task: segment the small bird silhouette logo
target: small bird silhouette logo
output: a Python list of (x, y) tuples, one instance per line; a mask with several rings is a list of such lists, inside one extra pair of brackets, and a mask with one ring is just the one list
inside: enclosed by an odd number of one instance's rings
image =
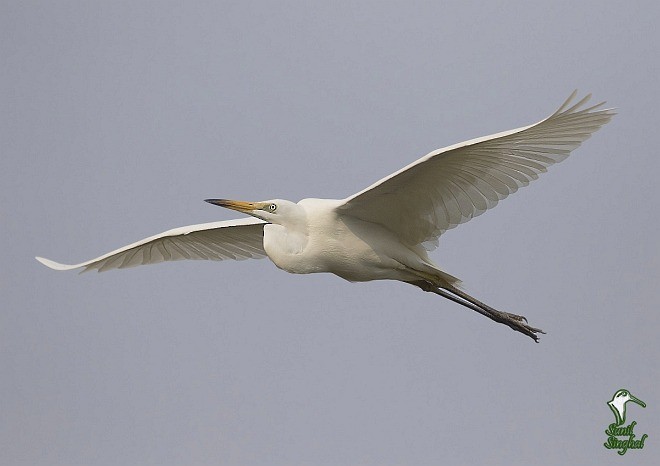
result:
[(616, 425), (621, 425), (625, 423), (626, 413), (626, 405), (630, 400), (645, 408), (646, 404), (642, 401), (634, 396), (626, 389), (619, 389), (614, 395), (611, 401), (607, 403), (614, 414), (616, 419)]

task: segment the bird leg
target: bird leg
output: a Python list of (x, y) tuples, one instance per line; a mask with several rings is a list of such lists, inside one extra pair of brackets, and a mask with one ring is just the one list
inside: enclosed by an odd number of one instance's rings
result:
[(539, 339), (537, 333), (546, 333), (540, 329), (527, 325), (527, 319), (523, 316), (499, 311), (489, 306), (455, 287), (448, 285), (441, 287), (432, 284), (426, 281), (409, 282), (428, 292), (432, 292), (464, 306), (477, 312), (495, 321), (506, 325), (513, 329), (528, 336), (538, 343)]

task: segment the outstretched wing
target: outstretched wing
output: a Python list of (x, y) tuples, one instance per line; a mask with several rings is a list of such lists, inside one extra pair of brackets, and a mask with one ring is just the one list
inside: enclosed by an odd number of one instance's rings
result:
[(126, 268), (155, 263), (188, 259), (195, 260), (240, 260), (265, 257), (266, 253), (263, 248), (263, 226), (265, 222), (255, 218), (247, 218), (238, 220), (223, 221), (176, 228), (126, 246), (89, 261), (73, 265), (61, 264), (45, 258), (35, 257), (39, 262), (55, 270), (69, 270), (84, 267), (86, 271), (97, 269), (100, 272), (117, 268)]
[(437, 245), (437, 238), (446, 231), (468, 221), (493, 207), (501, 200), (536, 178), (550, 166), (565, 159), (570, 153), (614, 116), (613, 109), (600, 109), (604, 103), (584, 108), (590, 94), (571, 106), (576, 90), (554, 114), (536, 124), (471, 140), (434, 151), (345, 200), (337, 209), (339, 213), (352, 216), (383, 225), (398, 235), (403, 242), (410, 245), (423, 244), (429, 249)]

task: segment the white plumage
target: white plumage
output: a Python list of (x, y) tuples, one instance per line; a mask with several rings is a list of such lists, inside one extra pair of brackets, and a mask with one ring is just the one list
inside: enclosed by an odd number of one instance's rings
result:
[(535, 124), (471, 140), (436, 150), (346, 199), (340, 211), (382, 224), (386, 224), (408, 244), (435, 242), (442, 233), (481, 214), (546, 171), (549, 166), (563, 160), (594, 132), (610, 120), (614, 113), (610, 109), (598, 110), (604, 103), (582, 109), (589, 99), (589, 94), (573, 106), (569, 107), (577, 92), (573, 93), (553, 115)]
[(58, 270), (69, 270), (84, 267), (85, 271), (94, 270), (103, 271), (119, 268), (126, 268), (155, 263), (188, 259), (197, 260), (242, 260), (250, 258), (262, 258), (266, 256), (263, 246), (263, 226), (265, 222), (254, 218), (246, 218), (237, 220), (213, 222), (176, 228), (141, 240), (85, 262), (71, 265), (62, 264), (40, 257), (35, 258), (48, 267)]
[(208, 202), (249, 214), (255, 218), (210, 223), (179, 228), (142, 240), (86, 262), (69, 266), (38, 257), (44, 265), (59, 270), (82, 268), (101, 271), (174, 260), (193, 259), (219, 260), (269, 257), (279, 268), (294, 273), (330, 272), (351, 281), (390, 279), (404, 281), (452, 300), (538, 340), (539, 329), (528, 326), (524, 317), (495, 310), (459, 289), (459, 280), (440, 270), (429, 258), (426, 251), (435, 247), (440, 234), (481, 214), (546, 171), (549, 166), (561, 161), (615, 115), (612, 109), (601, 109), (603, 103), (587, 108), (588, 95), (571, 106), (575, 92), (556, 112), (536, 124), (475, 139), (434, 151), (344, 200), (305, 199), (297, 203), (281, 200), (246, 202), (212, 199)]

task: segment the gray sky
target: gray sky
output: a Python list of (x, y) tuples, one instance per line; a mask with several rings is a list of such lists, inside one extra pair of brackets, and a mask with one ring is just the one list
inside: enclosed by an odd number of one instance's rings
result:
[[(313, 465), (656, 464), (660, 445), (659, 322), (660, 278), (658, 158), (658, 2), (459, 2), (416, 3), (174, 2), (3, 2), (0, 8), (1, 151), (0, 386), (0, 465)], [(169, 263), (101, 274), (56, 273), (35, 262), (34, 254), (74, 263), (173, 227), (236, 217), (233, 213), (201, 202), (210, 196), (243, 199), (345, 197), (438, 147), (535, 122), (552, 112), (576, 87), (618, 108), (619, 115), (562, 164), (485, 215), (447, 233), (432, 256), (446, 271), (463, 279), (468, 292), (497, 308), (524, 315), (547, 332), (540, 344), (444, 299), (395, 282), (351, 284), (331, 275), (295, 276), (278, 271), (269, 261)], [(648, 433), (645, 450), (629, 451), (623, 459), (603, 447), (605, 429), (614, 419), (605, 403), (623, 386), (648, 404), (628, 407), (638, 435)]]

